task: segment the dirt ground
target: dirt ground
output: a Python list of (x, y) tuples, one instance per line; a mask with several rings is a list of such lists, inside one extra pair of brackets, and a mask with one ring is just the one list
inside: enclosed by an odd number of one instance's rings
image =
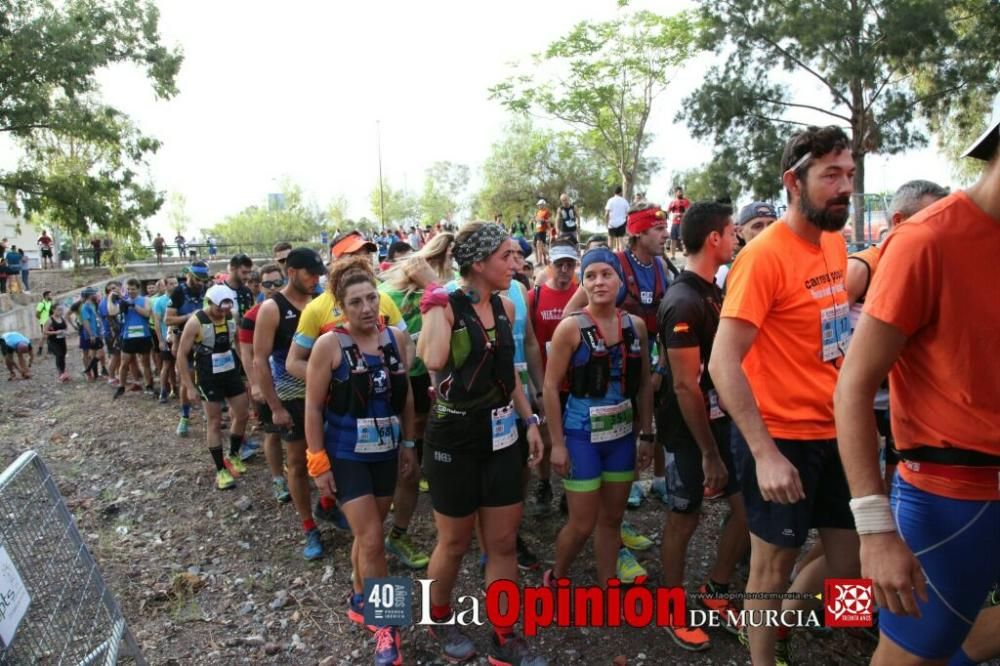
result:
[[(345, 612), (350, 577), (349, 536), (321, 523), (327, 554), (321, 561), (307, 562), (301, 556), (303, 537), (292, 506), (274, 502), (263, 455), (254, 460), (234, 491), (216, 491), (211, 461), (204, 444), (202, 414), (193, 413), (191, 438), (181, 440), (173, 434), (178, 414), (177, 404), (159, 405), (150, 397), (133, 392), (112, 403), (112, 389), (103, 382), (91, 384), (82, 379), (79, 353), (71, 342), (70, 365), (73, 384), (59, 385), (51, 358), (35, 362), (33, 380), (0, 383), (0, 469), (9, 464), (24, 450), (35, 449), (52, 469), (82, 533), (119, 602), (148, 660), (154, 664), (300, 664), (328, 666), (371, 662), (373, 646), (369, 634), (346, 621)], [(651, 628), (543, 629), (533, 643), (555, 664), (609, 664), (621, 656), (630, 664), (748, 664), (748, 655), (735, 638), (720, 629), (714, 632), (712, 649), (695, 655), (677, 648), (661, 629)], [(812, 664), (866, 664), (874, 644), (844, 631), (821, 633), (802, 630), (792, 639), (796, 662)], [(710, 502), (689, 554), (688, 582), (691, 589), (703, 580), (713, 557), (718, 527), (724, 517), (724, 502)], [(556, 509), (545, 519), (527, 518), (521, 533), (544, 562), (550, 562), (561, 517)], [(423, 629), (406, 629), (403, 633), (405, 664), (440, 664)], [(627, 520), (657, 542), (666, 511), (658, 501), (647, 499), (641, 508), (627, 513)], [(435, 539), (428, 495), (423, 494), (410, 532), (416, 542), (430, 551)], [(483, 596), (476, 549), (465, 557), (457, 593)], [(589, 545), (571, 572), (576, 584), (593, 581), (593, 560)], [(659, 574), (658, 547), (638, 554), (654, 584)], [(482, 655), (471, 663), (484, 664), (489, 631), (485, 625), (470, 632)], [(421, 577), (392, 562), (389, 575)], [(540, 583), (540, 569), (524, 576), (525, 583)], [(741, 589), (747, 571), (742, 568), (736, 588)]]

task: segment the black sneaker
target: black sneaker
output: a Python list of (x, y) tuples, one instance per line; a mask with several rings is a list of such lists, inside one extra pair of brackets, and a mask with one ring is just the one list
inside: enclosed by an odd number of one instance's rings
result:
[(536, 555), (531, 552), (522, 538), (518, 534), (516, 542), (517, 560), (519, 568), (525, 570), (533, 570), (539, 568), (539, 561)]
[(119, 386), (116, 390), (113, 396), (113, 400), (117, 400), (120, 397), (125, 394), (125, 389), (123, 386)]
[(548, 666), (548, 660), (532, 652), (524, 638), (516, 635), (509, 635), (502, 643), (496, 632), (493, 632), (489, 653), (489, 663), (493, 666)]
[(550, 481), (539, 481), (535, 489), (530, 505), (530, 513), (533, 515), (548, 515), (551, 511), (551, 505), (553, 497), (551, 485)]
[(350, 527), (346, 517), (335, 503), (329, 510), (323, 508), (318, 499), (314, 509), (314, 516), (318, 519), (323, 520), (332, 524), (339, 530), (344, 531), (349, 531)]

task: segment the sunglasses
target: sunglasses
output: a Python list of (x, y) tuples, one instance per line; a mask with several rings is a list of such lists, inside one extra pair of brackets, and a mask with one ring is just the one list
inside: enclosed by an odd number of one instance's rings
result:
[(287, 260), (287, 257), (282, 257), (284, 258), (280, 258), (276, 259), (276, 262), (280, 264), (285, 264)]
[(277, 280), (270, 280), (262, 281), (261, 284), (262, 287), (269, 289), (282, 287), (285, 283), (284, 279), (279, 279)]

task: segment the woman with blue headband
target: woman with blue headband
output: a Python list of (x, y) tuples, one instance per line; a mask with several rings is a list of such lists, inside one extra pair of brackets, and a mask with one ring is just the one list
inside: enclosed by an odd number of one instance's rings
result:
[[(423, 467), (429, 485), (438, 538), (426, 575), (435, 581), (430, 591), (431, 635), (439, 645), (443, 657), (454, 663), (469, 660), (477, 653), (474, 644), (453, 619), (451, 596), (463, 557), (469, 547), (478, 517), (488, 555), (485, 572), (486, 585), (502, 579), (517, 580), (516, 537), (523, 509), (522, 464), (516, 422), (518, 414), (526, 422), (530, 465), (537, 465), (541, 457), (540, 418), (533, 413), (514, 366), (513, 303), (496, 293), (509, 288), (516, 267), (515, 246), (505, 229), (496, 223), (470, 222), (457, 233), (452, 253), (460, 272), (459, 288), (451, 293), (436, 284), (428, 284), (421, 299), (422, 327), (417, 353), (431, 372), (435, 401), (428, 416), (424, 444)], [(514, 633), (514, 626), (494, 626), (489, 649), (490, 663), (546, 665), (546, 660), (533, 654), (525, 640)]]
[[(622, 269), (614, 252), (600, 246), (586, 252), (581, 259), (581, 285), (589, 301), (583, 310), (566, 317), (556, 328), (548, 353), (543, 395), (546, 414), (563, 414), (562, 420), (552, 419), (548, 424), (552, 446), (550, 456), (552, 468), (564, 478), (570, 518), (557, 537), (555, 566), (544, 573), (543, 583), (554, 586), (558, 578), (563, 578), (593, 532), (598, 581), (602, 586), (615, 577), (620, 545), (620, 528), (638, 457), (639, 469), (648, 465), (652, 455), (652, 404), (647, 331), (642, 319), (616, 308), (616, 299), (623, 281)], [(565, 411), (560, 409), (559, 392), (565, 385), (569, 393)], [(636, 452), (636, 435), (640, 443)]]

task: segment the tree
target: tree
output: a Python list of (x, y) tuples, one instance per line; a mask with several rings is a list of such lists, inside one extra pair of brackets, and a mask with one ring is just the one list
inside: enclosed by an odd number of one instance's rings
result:
[(168, 209), (166, 214), (169, 221), (170, 229), (177, 235), (182, 235), (190, 223), (190, 217), (186, 210), (186, 198), (182, 193), (176, 192), (172, 192), (169, 197)]
[(422, 224), (426, 226), (435, 224), (444, 219), (451, 221), (462, 206), (461, 199), (468, 185), (469, 177), (469, 170), (467, 166), (446, 161), (440, 161), (434, 163), (426, 172), (423, 191), (419, 201)]
[(31, 215), (40, 213), (71, 230), (85, 229), (88, 224), (122, 235), (134, 233), (142, 219), (154, 213), (163, 202), (148, 183), (142, 183), (137, 173), (147, 156), (157, 149), (158, 142), (141, 134), (123, 113), (101, 102), (96, 73), (112, 65), (129, 64), (143, 68), (156, 95), (167, 99), (176, 93), (175, 81), (182, 58), (179, 52), (162, 46), (158, 29), (158, 11), (153, 3), (136, 0), (6, 0), (0, 13), (0, 130), (14, 139), (23, 152), (21, 163), (14, 171), (0, 171), (0, 186), (11, 210)]
[[(417, 221), (419, 207), (416, 197), (410, 192), (404, 189), (395, 189), (388, 183), (383, 180), (383, 190), (384, 196), (380, 198), (380, 189), (377, 183), (370, 193), (370, 200), (371, 210), (379, 228), (388, 228), (414, 225)], [(384, 220), (382, 214), (384, 204)]]
[[(997, 88), (1000, 40), (983, 37), (1000, 35), (1000, 17), (995, 0), (805, 0), (793, 3), (758, 0), (700, 0), (700, 14), (705, 27), (704, 38), (725, 60), (709, 72), (700, 88), (685, 100), (683, 114), (696, 138), (711, 138), (717, 146), (731, 147), (728, 155), (716, 154), (715, 160), (734, 172), (758, 198), (772, 198), (780, 189), (780, 155), (787, 137), (798, 127), (811, 124), (835, 124), (850, 129), (852, 153), (857, 167), (854, 182), (856, 210), (861, 210), (865, 178), (865, 156), (870, 153), (894, 154), (928, 143), (920, 121), (939, 126), (971, 105), (979, 93)], [(856, 238), (861, 241), (862, 225), (855, 225)]]
[(666, 18), (650, 12), (634, 12), (603, 23), (580, 22), (543, 52), (533, 56), (532, 71), (552, 71), (554, 75), (543, 79), (536, 74), (516, 74), (490, 89), (491, 97), (517, 113), (535, 113), (563, 121), (586, 134), (586, 141), (609, 167), (614, 168), (628, 198), (632, 197), (649, 137), (646, 127), (655, 98), (666, 89), (675, 71), (694, 51), (695, 25), (692, 16), (683, 12)]
[(331, 200), (326, 209), (326, 217), (328, 226), (335, 231), (348, 230), (354, 223), (348, 216), (349, 204), (347, 198), (339, 194)]
[(206, 229), (205, 236), (214, 236), (220, 244), (234, 244), (269, 250), (272, 245), (280, 241), (299, 242), (315, 242), (325, 228), (327, 220), (324, 214), (312, 203), (305, 201), (301, 188), (291, 182), (285, 182), (281, 187), (285, 202), (284, 208), (273, 210), (266, 206), (250, 206), (236, 214), (227, 217), (224, 221)]
[[(499, 212), (510, 222), (516, 215), (534, 212), (537, 199), (544, 198), (554, 207), (561, 193), (566, 192), (577, 205), (581, 216), (600, 214), (617, 178), (616, 171), (596, 157), (592, 148), (584, 143), (579, 133), (536, 128), (528, 118), (518, 117), (506, 128), (502, 138), (493, 144), (482, 168), (483, 186), (474, 199), (474, 210), (480, 219), (491, 219)], [(644, 178), (648, 168), (645, 162), (640, 165), (640, 178)]]
[(743, 191), (743, 186), (734, 176), (732, 171), (725, 167), (724, 159), (711, 161), (699, 167), (679, 172), (674, 175), (671, 192), (677, 187), (683, 187), (685, 196), (692, 201), (714, 201), (725, 196), (729, 197), (734, 202), (739, 199)]

